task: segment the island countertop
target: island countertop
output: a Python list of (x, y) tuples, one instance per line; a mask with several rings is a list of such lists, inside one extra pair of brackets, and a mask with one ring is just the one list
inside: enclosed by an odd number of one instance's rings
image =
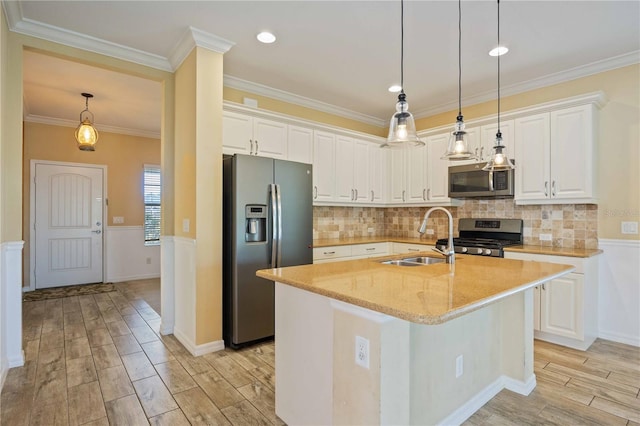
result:
[[(573, 266), (548, 263), (465, 255), (458, 255), (454, 266), (443, 263), (411, 267), (381, 264), (379, 260), (408, 257), (404, 254), (377, 258), (259, 270), (256, 274), (261, 277), (412, 322), (423, 324), (440, 324), (483, 307), (496, 301), (572, 271)], [(426, 252), (420, 255), (436, 257)]]

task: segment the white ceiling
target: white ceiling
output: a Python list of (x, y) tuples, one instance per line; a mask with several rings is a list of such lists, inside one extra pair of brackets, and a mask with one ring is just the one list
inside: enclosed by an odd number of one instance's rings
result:
[[(124, 56), (165, 69), (172, 69), (171, 59), (189, 26), (236, 43), (225, 55), (224, 68), (226, 85), (248, 87), (301, 103), (318, 102), (318, 109), (336, 108), (344, 114), (383, 126), (393, 112), (396, 96), (386, 89), (400, 80), (400, 1), (350, 1), (3, 1), (9, 24), (14, 31), (51, 38), (72, 45), (91, 37), (97, 51), (130, 52)], [(640, 1), (501, 1), (501, 40), (511, 51), (501, 59), (503, 96), (640, 61)], [(79, 92), (88, 91), (97, 96), (89, 104), (98, 124), (158, 133), (160, 125), (160, 86), (156, 83), (37, 54), (25, 55), (25, 113), (75, 121), (85, 104)], [(405, 1), (405, 87), (411, 111), (419, 117), (457, 107), (457, 1)], [(463, 23), (463, 106), (496, 97), (496, 60), (486, 53), (496, 45), (496, 2), (467, 0), (462, 3)], [(277, 43), (264, 46), (254, 38), (262, 29), (276, 33)]]

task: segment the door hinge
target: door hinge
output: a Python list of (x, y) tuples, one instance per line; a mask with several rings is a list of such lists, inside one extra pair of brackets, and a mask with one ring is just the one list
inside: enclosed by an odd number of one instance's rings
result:
[(105, 205), (108, 206), (108, 198), (105, 198)]

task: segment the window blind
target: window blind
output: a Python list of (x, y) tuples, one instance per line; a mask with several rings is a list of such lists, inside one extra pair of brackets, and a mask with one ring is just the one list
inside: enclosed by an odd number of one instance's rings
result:
[(144, 236), (146, 245), (154, 244), (158, 244), (160, 239), (161, 200), (161, 173), (160, 166), (144, 165), (144, 178), (143, 182), (144, 194)]

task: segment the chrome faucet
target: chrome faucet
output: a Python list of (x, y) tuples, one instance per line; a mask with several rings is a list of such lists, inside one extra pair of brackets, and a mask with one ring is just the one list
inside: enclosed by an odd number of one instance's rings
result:
[(422, 236), (426, 231), (427, 225), (427, 221), (431, 213), (437, 210), (443, 211), (447, 214), (448, 218), (448, 223), (449, 227), (448, 232), (448, 246), (443, 250), (436, 248), (438, 247), (432, 249), (446, 257), (446, 263), (451, 264), (455, 264), (455, 254), (453, 240), (453, 217), (449, 211), (441, 207), (433, 207), (426, 212), (422, 223), (418, 231)]

